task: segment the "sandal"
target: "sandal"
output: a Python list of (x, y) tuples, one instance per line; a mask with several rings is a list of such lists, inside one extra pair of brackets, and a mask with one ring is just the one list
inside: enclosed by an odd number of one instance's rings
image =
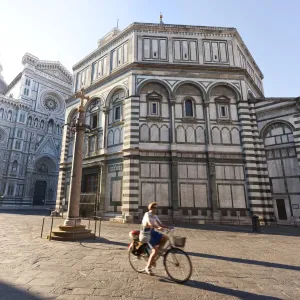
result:
[(145, 268), (145, 272), (149, 275), (153, 276), (154, 275), (151, 269), (152, 268)]

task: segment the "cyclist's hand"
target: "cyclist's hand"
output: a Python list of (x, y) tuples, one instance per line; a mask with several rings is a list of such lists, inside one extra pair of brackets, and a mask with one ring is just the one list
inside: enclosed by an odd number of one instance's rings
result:
[(161, 227), (156, 228), (160, 231), (162, 231), (164, 229)]

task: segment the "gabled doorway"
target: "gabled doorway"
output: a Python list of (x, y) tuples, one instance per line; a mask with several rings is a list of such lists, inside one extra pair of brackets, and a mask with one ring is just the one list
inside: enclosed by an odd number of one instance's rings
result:
[(45, 205), (46, 193), (47, 182), (45, 181), (41, 181), (37, 180), (35, 184), (34, 194), (33, 201), (33, 205), (37, 205), (42, 206), (40, 205)]

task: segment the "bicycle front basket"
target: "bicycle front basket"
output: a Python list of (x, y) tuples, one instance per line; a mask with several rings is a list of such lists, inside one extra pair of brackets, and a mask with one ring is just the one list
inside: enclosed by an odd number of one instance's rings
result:
[(184, 247), (185, 245), (186, 239), (187, 238), (178, 236), (174, 236), (172, 237), (173, 241), (173, 244), (177, 247)]

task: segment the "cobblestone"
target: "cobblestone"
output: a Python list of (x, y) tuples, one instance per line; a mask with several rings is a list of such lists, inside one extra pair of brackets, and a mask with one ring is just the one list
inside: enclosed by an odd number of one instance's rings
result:
[[(46, 299), (68, 300), (117, 299), (271, 299), (300, 299), (300, 260), (299, 256), (300, 242), (300, 228), (276, 229), (263, 228), (263, 234), (252, 234), (250, 228), (230, 226), (200, 225), (196, 228), (177, 227), (177, 233), (187, 237), (187, 244), (185, 249), (190, 255), (194, 268), (191, 280), (183, 285), (174, 283), (166, 276), (161, 259), (158, 263), (154, 276), (136, 273), (129, 265), (128, 258), (129, 230), (138, 228), (138, 225), (125, 225), (102, 222), (101, 239), (81, 242), (63, 242), (49, 241), (45, 238), (49, 231), (49, 219), (46, 220), (44, 238), (40, 238), (42, 217), (34, 215), (8, 214), (0, 213), (0, 299), (29, 299), (33, 300)], [(63, 219), (55, 219), (55, 225), (61, 224)]]

